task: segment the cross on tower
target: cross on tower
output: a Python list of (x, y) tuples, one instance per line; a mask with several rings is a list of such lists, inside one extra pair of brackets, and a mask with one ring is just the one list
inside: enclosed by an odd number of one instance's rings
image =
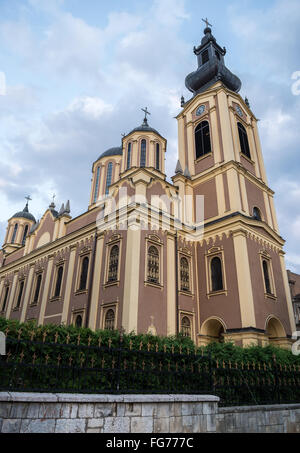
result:
[(205, 23), (206, 23), (206, 27), (211, 26), (213, 25), (209, 23), (207, 17), (204, 21), (204, 19), (201, 20)]
[(56, 196), (56, 194), (53, 194), (52, 199), (53, 204), (54, 202), (54, 200)]
[(27, 203), (28, 205), (28, 201), (32, 201), (31, 197), (28, 195), (28, 196), (24, 198), (27, 200)]
[(147, 109), (147, 107), (144, 108), (146, 109), (141, 109), (144, 113), (145, 111), (145, 119), (147, 122), (147, 115), (151, 115), (151, 114)]

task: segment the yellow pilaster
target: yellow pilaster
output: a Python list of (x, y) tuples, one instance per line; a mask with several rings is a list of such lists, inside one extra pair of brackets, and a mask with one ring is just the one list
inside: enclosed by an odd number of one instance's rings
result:
[(239, 298), (241, 315), (242, 327), (256, 327), (253, 295), (250, 269), (247, 245), (246, 234), (242, 231), (233, 232), (233, 239), (235, 255), (237, 279), (238, 283)]
[(296, 327), (294, 313), (291, 297), (290, 287), (289, 286), (287, 273), (285, 264), (284, 253), (282, 250), (281, 252), (279, 252), (281, 268), (282, 272), (286, 297), (286, 301), (288, 310), (291, 332), (292, 333), (296, 331)]
[(247, 194), (244, 175), (239, 174), (240, 182), (242, 202), (244, 209), (243, 209), (247, 216), (248, 214), (249, 216), (249, 208)]
[(269, 197), (267, 193), (268, 192), (263, 191), (264, 201), (267, 217), (266, 221), (271, 228), (275, 228), (274, 227), (272, 219), (270, 206)]
[(12, 286), (9, 299), (8, 307), (6, 313), (6, 319), (9, 319), (10, 317), (11, 312), (12, 308), (13, 301), (15, 296), (16, 287), (18, 278), (18, 272), (17, 272), (14, 274)]
[(4, 281), (6, 279), (2, 278), (0, 282), (0, 312), (2, 309), (3, 297), (4, 297), (3, 293)]
[(227, 171), (227, 177), (229, 193), (230, 205), (230, 210), (235, 212), (236, 211), (242, 211), (241, 200), (239, 182), (238, 178), (238, 174), (235, 168), (232, 168)]
[(138, 301), (140, 277), (140, 259), (141, 237), (141, 232), (140, 225), (136, 223), (133, 219), (129, 219), (128, 222), (127, 239), (126, 256), (125, 260), (124, 291), (123, 308), (122, 325), (127, 333), (133, 331), (137, 333), (138, 313)]
[(133, 140), (132, 143), (132, 155), (131, 153), (132, 158), (132, 162), (131, 166), (133, 167), (137, 167), (138, 165), (139, 160), (138, 157), (138, 144), (137, 140)]
[(185, 150), (184, 128), (184, 118), (182, 117), (181, 116), (178, 120), (178, 144), (179, 158), (181, 165), (184, 171), (186, 165)]
[[(190, 172), (191, 176), (195, 174), (195, 166), (194, 162), (195, 158), (194, 147), (194, 127), (193, 123), (189, 123), (187, 126), (187, 131), (188, 151), (188, 168)], [(183, 171), (184, 171), (187, 164), (187, 162), (186, 162), (184, 168), (183, 166)]]
[(235, 160), (234, 146), (232, 134), (231, 129), (231, 125), (229, 111), (228, 107), (227, 96), (223, 90), (219, 91), (217, 96), (218, 98), (218, 103), (220, 111), (221, 135), (222, 135), (224, 154), (224, 159), (226, 163), (226, 161)]
[(43, 294), (39, 316), (38, 323), (39, 325), (43, 325), (44, 319), (46, 308), (46, 304), (48, 299), (49, 293), (49, 289), (52, 272), (54, 257), (50, 255), (46, 272), (46, 277), (45, 281)]
[(32, 263), (30, 267), (30, 268), (27, 280), (26, 289), (24, 297), (24, 299), (21, 314), (20, 318), (20, 322), (23, 323), (25, 320), (26, 312), (30, 297), (32, 284), (34, 271), (34, 263)]
[(216, 177), (216, 186), (217, 196), (218, 214), (219, 216), (223, 216), (225, 214), (226, 208), (225, 200), (224, 185), (223, 174), (218, 174)]
[(63, 303), (62, 316), (61, 320), (62, 324), (66, 324), (70, 305), (71, 292), (74, 273), (75, 260), (76, 256), (76, 249), (77, 249), (76, 245), (74, 245), (70, 247), (71, 249), (68, 268), (66, 286), (64, 298)]
[(96, 250), (95, 255), (95, 268), (93, 280), (93, 289), (91, 298), (91, 302), (89, 320), (89, 329), (95, 330), (97, 326), (96, 325), (98, 309), (99, 304), (100, 292), (100, 282), (102, 267), (103, 250), (104, 244), (104, 235), (102, 232), (97, 238)]
[(175, 263), (175, 238), (172, 234), (167, 234), (167, 336), (176, 334), (176, 286)]

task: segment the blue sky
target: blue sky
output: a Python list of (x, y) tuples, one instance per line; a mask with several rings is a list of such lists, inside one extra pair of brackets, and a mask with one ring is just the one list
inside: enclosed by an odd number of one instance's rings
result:
[(241, 96), (248, 97), (254, 114), (260, 119), (259, 128), (270, 188), (275, 191), (275, 198), (281, 234), (287, 241), (285, 246), (287, 267), (300, 273), (300, 164), (299, 155), (300, 133), (300, 96), (292, 93), (292, 74), (300, 69), (299, 52), (300, 28), (300, 4), (298, 0), (233, 1), (171, 0), (107, 0), (0, 0), (0, 70), (6, 77), (6, 95), (0, 98), (0, 243), (4, 237), (7, 219), (25, 206), (24, 197), (29, 193), (33, 199), (30, 205), (31, 212), (38, 218), (42, 216), (55, 192), (57, 207), (70, 198), (73, 217), (85, 211), (88, 205), (92, 162), (106, 149), (120, 144), (122, 135), (141, 123), (143, 118), (141, 107), (147, 106), (151, 113), (150, 122), (168, 141), (166, 168), (169, 177), (173, 175), (177, 158), (177, 125), (174, 116), (180, 111), (180, 98), (183, 93), (187, 100), (190, 96), (184, 85), (185, 76), (196, 68), (196, 60), (192, 48), (200, 43), (204, 26), (201, 18), (208, 17), (213, 26), (213, 32), (219, 44), (227, 49), (226, 64), (242, 81)]

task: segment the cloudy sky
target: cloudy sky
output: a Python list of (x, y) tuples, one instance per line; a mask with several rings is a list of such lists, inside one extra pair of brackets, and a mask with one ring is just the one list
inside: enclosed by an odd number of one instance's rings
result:
[[(211, 0), (84, 0), (0, 0), (0, 242), (3, 242), (7, 219), (25, 206), (24, 196), (31, 194), (30, 210), (38, 219), (42, 216), (55, 192), (57, 207), (70, 198), (73, 217), (88, 209), (92, 162), (107, 148), (121, 145), (121, 133), (127, 133), (142, 122), (143, 116), (140, 108), (147, 106), (151, 113), (149, 123), (168, 139), (167, 172), (169, 178), (174, 172), (177, 156), (177, 125), (174, 116), (180, 111), (180, 98), (182, 94), (189, 100), (190, 96), (184, 85), (185, 76), (197, 68), (192, 46), (200, 44), (204, 26), (201, 18), (208, 17), (213, 26), (213, 32), (220, 45), (227, 47), (226, 65), (243, 80), (240, 95), (248, 97), (254, 114), (260, 119), (259, 128), (270, 187), (277, 193), (275, 198), (281, 234), (287, 241), (285, 246), (287, 267), (300, 273), (300, 95), (300, 85), (292, 76), (300, 78), (299, 44), (300, 40), (300, 0)], [(2, 87), (5, 76), (6, 90)]]

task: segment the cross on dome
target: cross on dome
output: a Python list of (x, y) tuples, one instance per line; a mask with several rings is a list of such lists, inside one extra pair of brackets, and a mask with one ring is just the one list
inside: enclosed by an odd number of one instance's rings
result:
[(212, 28), (212, 24), (209, 23), (207, 17), (204, 21), (204, 19), (201, 20), (206, 24), (206, 28), (207, 27), (211, 26)]

